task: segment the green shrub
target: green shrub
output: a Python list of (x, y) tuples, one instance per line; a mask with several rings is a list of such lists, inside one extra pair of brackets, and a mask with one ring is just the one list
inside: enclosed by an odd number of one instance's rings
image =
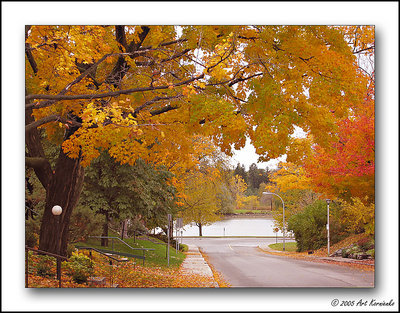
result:
[(185, 244), (179, 244), (179, 250), (183, 252), (189, 251), (188, 250), (188, 246)]
[[(327, 243), (327, 231), (326, 227), (327, 221), (327, 206), (326, 202), (322, 200), (318, 200), (308, 206), (301, 212), (291, 216), (288, 220), (288, 230), (293, 231), (297, 245), (297, 251), (316, 250), (326, 245)], [(335, 203), (331, 203), (330, 208), (330, 242), (333, 244), (343, 239), (344, 232), (338, 217), (339, 208)]]
[(36, 266), (37, 275), (44, 277), (50, 276), (52, 275), (51, 272), (52, 267), (55, 266), (55, 260), (53, 257), (45, 255), (40, 255), (39, 258), (39, 260)]
[(86, 282), (88, 279), (93, 273), (93, 265), (91, 259), (82, 253), (74, 252), (73, 252), (71, 257), (67, 262), (63, 262), (68, 269), (69, 270), (72, 277), (75, 282), (80, 284)]

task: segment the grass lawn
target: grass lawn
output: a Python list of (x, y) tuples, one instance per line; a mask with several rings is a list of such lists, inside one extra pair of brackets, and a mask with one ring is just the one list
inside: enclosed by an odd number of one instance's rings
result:
[[(168, 265), (166, 249), (166, 244), (156, 244), (151, 241), (136, 239), (134, 243), (134, 238), (128, 238), (123, 240), (133, 248), (143, 248), (154, 249), (154, 251), (145, 251), (145, 266), (149, 266), (152, 267), (156, 266), (167, 267)], [(176, 251), (171, 245), (169, 251), (170, 258), (169, 263), (170, 267), (179, 267), (185, 258), (185, 254), (179, 251)], [(112, 250), (112, 243), (110, 238), (108, 247), (102, 247), (100, 244), (100, 239), (96, 238), (90, 238), (85, 242), (81, 242), (75, 243), (75, 245), (86, 246), (102, 249)], [(113, 247), (114, 251), (124, 252), (136, 255), (143, 255), (143, 252), (139, 250), (133, 250), (118, 240), (114, 239)], [(136, 263), (142, 265), (142, 259), (136, 259)], [(164, 243), (163, 242), (155, 238), (153, 240), (160, 243)], [(112, 234), (109, 236), (113, 236)]]
[[(285, 251), (294, 252), (298, 251), (297, 250), (297, 246), (296, 242), (285, 242)], [(272, 249), (280, 251), (283, 251), (283, 243), (274, 243), (276, 244), (271, 244), (268, 246)]]

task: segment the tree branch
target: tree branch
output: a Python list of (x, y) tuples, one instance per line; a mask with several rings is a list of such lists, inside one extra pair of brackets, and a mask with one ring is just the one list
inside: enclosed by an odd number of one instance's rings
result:
[(234, 49), (232, 48), (230, 52), (224, 57), (219, 57), (222, 59), (215, 64), (207, 68), (207, 71), (208, 73), (211, 72), (212, 69), (224, 61), (229, 58), (229, 56), (233, 53)]
[[(57, 96), (61, 96), (65, 94), (72, 86), (78, 83), (84, 78), (89, 75), (92, 71), (96, 69), (97, 66), (101, 63), (107, 58), (109, 57), (123, 54), (124, 55), (131, 54), (129, 53), (111, 53), (105, 55), (95, 63), (92, 65), (84, 72), (80, 75), (73, 81), (68, 84), (59, 92)], [(49, 106), (63, 99), (56, 99), (53, 101), (45, 101), (41, 103), (38, 104), (32, 103), (26, 105), (26, 109), (34, 107), (36, 109), (37, 109)], [(32, 99), (37, 99), (39, 98), (31, 97), (33, 95), (29, 95), (31, 96), (26, 97), (26, 101), (30, 101)]]
[(35, 61), (32, 53), (30, 48), (30, 44), (26, 43), (25, 44), (25, 53), (27, 57), (29, 63), (34, 73), (36, 74), (38, 71), (37, 63)]
[[(132, 93), (167, 89), (172, 86), (173, 87), (177, 87), (188, 84), (204, 77), (204, 73), (200, 75), (172, 85), (157, 86), (143, 87), (129, 89), (110, 92), (99, 94), (92, 94), (70, 95), (49, 95), (43, 94), (29, 95), (24, 98), (27, 101), (34, 99), (61, 100), (72, 100), (97, 99), (109, 97), (113, 97), (118, 96), (124, 94), (132, 94)], [(40, 106), (40, 102), (39, 104), (34, 106), (36, 108)]]
[(261, 72), (262, 73), (257, 73), (253, 75), (251, 75), (247, 77), (240, 77), (235, 79), (231, 81), (228, 85), (230, 87), (239, 82), (244, 81), (245, 81), (254, 77), (260, 76), (264, 74)]
[(150, 112), (152, 116), (154, 116), (162, 114), (172, 110), (174, 110), (178, 108), (178, 106), (175, 106), (170, 105), (166, 106), (162, 108), (155, 110), (154, 110)]
[(192, 49), (186, 49), (168, 58), (164, 59), (161, 60), (160, 63), (168, 62), (168, 61), (178, 58), (182, 56), (191, 50)]
[(81, 125), (81, 123), (74, 121), (72, 121), (58, 115), (49, 115), (51, 116), (47, 116), (39, 120), (31, 122), (25, 126), (25, 132), (28, 132), (32, 130), (33, 129), (45, 124), (50, 123), (48, 122), (58, 121), (64, 124), (68, 124), (71, 126), (75, 126), (80, 127)]
[[(45, 159), (45, 155), (43, 147), (41, 141), (41, 137), (39, 132), (36, 127), (31, 127), (25, 134), (25, 142), (27, 150), (27, 156), (29, 157)], [(53, 174), (50, 163), (41, 162), (41, 166), (34, 167), (34, 170), (39, 180), (45, 189), (47, 190), (48, 186)], [(32, 109), (30, 109), (25, 111), (25, 120), (26, 126), (34, 122), (32, 114)]]
[(371, 46), (371, 47), (366, 48), (355, 51), (354, 50), (353, 54), (363, 53), (362, 52), (375, 49), (375, 46)]
[(50, 163), (49, 162), (46, 158), (40, 157), (25, 157), (25, 165), (28, 167), (36, 169), (42, 169), (48, 167), (50, 167)]
[(182, 98), (184, 96), (181, 94), (178, 95), (169, 97), (156, 97), (151, 100), (150, 100), (146, 102), (140, 106), (134, 109), (133, 116), (136, 117), (139, 112), (146, 107), (158, 101), (165, 100), (169, 100)]

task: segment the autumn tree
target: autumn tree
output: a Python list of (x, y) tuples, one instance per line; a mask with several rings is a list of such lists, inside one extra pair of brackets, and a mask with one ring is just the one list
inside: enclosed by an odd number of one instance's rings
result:
[(337, 140), (332, 142), (330, 148), (325, 148), (318, 145), (314, 146), (312, 153), (305, 161), (306, 169), (313, 184), (318, 191), (332, 197), (338, 197), (347, 201), (354, 197), (362, 199), (367, 198), (369, 202), (374, 201), (375, 195), (375, 153), (374, 102), (372, 97), (367, 95), (364, 103), (365, 104), (354, 110), (354, 114), (341, 120), (338, 124), (339, 128), (337, 135)]
[(342, 204), (342, 224), (349, 232), (356, 233), (365, 233), (374, 236), (375, 232), (375, 204), (367, 199), (361, 199), (357, 197), (351, 199), (351, 200)]
[(197, 173), (191, 176), (186, 183), (185, 195), (186, 194), (184, 207), (182, 213), (185, 224), (192, 222), (199, 228), (199, 236), (202, 236), (202, 232), (203, 226), (209, 225), (216, 221), (221, 220), (218, 212), (220, 208), (219, 202), (217, 197), (217, 193), (215, 181), (210, 176), (210, 174)]
[[(26, 124), (26, 165), (32, 167), (46, 191), (46, 203), (40, 231), (40, 249), (66, 254), (68, 226), (71, 214), (79, 199), (84, 177), (84, 168), (104, 150), (119, 162), (133, 164), (139, 158), (164, 165), (175, 174), (190, 165), (196, 152), (191, 146), (193, 135), (200, 134), (208, 137), (229, 156), (232, 148), (238, 149), (244, 146), (247, 135), (264, 161), (286, 153), (295, 124), (313, 134), (316, 143), (323, 145), (329, 141), (336, 119), (348, 113), (347, 104), (360, 102), (365, 88), (364, 77), (360, 74), (354, 52), (347, 39), (349, 27), (333, 26), (144, 26), (95, 26), (45, 25), (41, 26), (27, 26), (25, 34), (26, 78), (25, 116)], [(43, 152), (41, 132), (46, 132), (48, 139), (59, 145), (59, 155), (53, 167)], [(54, 204), (63, 207), (59, 229), (51, 211)]]
[(235, 208), (239, 208), (243, 205), (245, 197), (245, 192), (247, 189), (247, 185), (241, 176), (237, 175), (232, 177), (231, 176), (230, 187), (230, 188), (235, 200)]
[(195, 223), (199, 228), (199, 235), (202, 236), (202, 227), (210, 224), (220, 219), (221, 214), (232, 212), (235, 205), (235, 198), (230, 185), (232, 174), (227, 156), (207, 137), (198, 136), (194, 142), (199, 146), (198, 163), (183, 175), (179, 176), (184, 185), (184, 191), (182, 195), (182, 207), (179, 214), (183, 219), (185, 223)]
[[(280, 195), (284, 201), (285, 205), (285, 220), (288, 221), (290, 217), (303, 211), (305, 207), (311, 205), (314, 201), (318, 199), (318, 194), (313, 191), (310, 179), (307, 175), (304, 167), (288, 162), (279, 162), (279, 169), (273, 172), (270, 178), (271, 183), (265, 186), (265, 190), (267, 191), (276, 193)], [(279, 199), (275, 199), (278, 205), (274, 206), (278, 208), (273, 213), (276, 225), (282, 228), (283, 224), (281, 202)]]
[(374, 95), (375, 87), (374, 54), (375, 46), (374, 27), (368, 26), (344, 27), (345, 37), (357, 59), (357, 65), (366, 82), (361, 101), (348, 102), (348, 113), (338, 118), (331, 130), (331, 134), (328, 145), (322, 145), (316, 141), (312, 133), (306, 138), (294, 138), (288, 153), (288, 159), (303, 165), (314, 189), (328, 197), (333, 198), (337, 197), (348, 202), (355, 197), (370, 202), (374, 202), (375, 154), (375, 108)]

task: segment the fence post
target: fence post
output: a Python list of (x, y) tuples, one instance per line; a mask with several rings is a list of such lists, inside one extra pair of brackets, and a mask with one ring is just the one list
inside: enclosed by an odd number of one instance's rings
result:
[(112, 287), (113, 283), (113, 266), (112, 259), (110, 259), (109, 263), (111, 268), (110, 283), (110, 287)]
[(57, 263), (57, 278), (59, 281), (59, 288), (61, 288), (61, 259), (58, 257), (56, 257)]

